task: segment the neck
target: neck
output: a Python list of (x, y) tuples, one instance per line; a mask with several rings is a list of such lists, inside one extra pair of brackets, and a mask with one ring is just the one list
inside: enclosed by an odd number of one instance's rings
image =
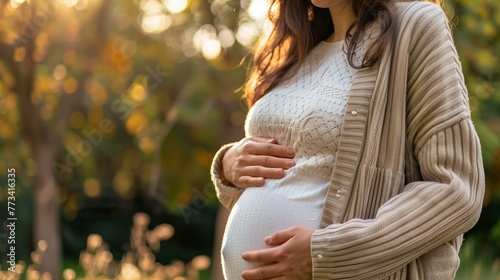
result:
[(325, 41), (330, 42), (336, 42), (344, 40), (347, 30), (356, 19), (356, 17), (353, 12), (352, 7), (351, 1), (347, 1), (343, 3), (333, 7), (329, 8), (332, 19), (335, 32)]

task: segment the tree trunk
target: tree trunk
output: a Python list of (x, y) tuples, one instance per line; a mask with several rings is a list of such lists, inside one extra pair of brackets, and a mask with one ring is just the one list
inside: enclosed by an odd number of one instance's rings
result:
[(60, 228), (60, 217), (59, 202), (56, 179), (51, 169), (51, 165), (54, 159), (53, 149), (45, 148), (39, 148), (36, 154), (36, 161), (38, 165), (38, 170), (35, 177), (34, 196), (34, 238), (35, 242), (42, 240), (46, 241), (47, 248), (42, 257), (42, 261), (40, 268), (40, 272), (49, 272), (54, 280), (60, 279), (60, 263), (62, 251)]

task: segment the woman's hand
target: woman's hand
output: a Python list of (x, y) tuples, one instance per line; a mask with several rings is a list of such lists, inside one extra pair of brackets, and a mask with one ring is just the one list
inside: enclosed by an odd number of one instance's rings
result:
[(310, 245), (311, 239), (315, 229), (302, 226), (296, 226), (280, 231), (279, 231), (268, 237), (264, 240), (267, 245), (275, 247), (256, 251), (248, 252), (244, 252), (242, 258), (247, 261), (254, 262), (263, 262), (269, 264), (253, 269), (243, 271), (241, 276), (246, 280), (255, 279), (261, 280), (268, 279), (308, 280), (312, 279), (312, 262)]
[(251, 137), (243, 139), (229, 149), (224, 156), (222, 162), (223, 168), (223, 172), (225, 179), (234, 185), (239, 188), (250, 187), (256, 187), (264, 185), (266, 178), (278, 179), (284, 177), (285, 173), (284, 171), (294, 166), (295, 162), (293, 160), (295, 153), (294, 148), (279, 145), (275, 139), (271, 139), (256, 137)]

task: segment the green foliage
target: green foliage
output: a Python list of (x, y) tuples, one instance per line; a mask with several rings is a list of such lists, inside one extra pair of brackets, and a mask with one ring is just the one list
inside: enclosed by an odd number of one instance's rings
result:
[[(194, 1), (187, 7), (152, 0), (148, 1), (95, 1), (74, 6), (74, 1), (47, 2), (37, 1), (41, 16), (47, 18), (46, 22), (34, 25), (36, 40), (35, 59), (36, 64), (35, 87), (32, 100), (43, 115), (43, 121), (53, 128), (59, 120), (58, 108), (68, 106), (57, 96), (74, 95), (83, 90), (81, 101), (73, 107), (68, 119), (68, 129), (62, 132), (62, 145), (53, 164), (53, 169), (61, 187), (64, 216), (74, 218), (89, 198), (112, 197), (119, 199), (131, 199), (141, 192), (160, 197), (160, 201), (172, 211), (177, 202), (189, 204), (193, 189), (202, 189), (209, 180), (208, 167), (216, 147), (222, 143), (221, 135), (236, 138), (225, 132), (223, 125), (230, 117), (231, 111), (217, 110), (229, 103), (236, 108), (239, 96), (232, 92), (243, 84), (245, 69), (237, 65), (248, 50), (236, 41), (237, 23), (252, 21), (237, 2), (211, 4), (201, 1)], [(19, 114), (16, 109), (16, 92), (11, 90), (16, 82), (5, 62), (0, 64), (0, 70), (3, 78), (0, 82), (1, 97), (6, 102), (0, 122), (2, 150), (6, 156), (0, 163), (1, 167), (23, 167), (22, 175), (29, 181), (36, 174), (37, 163), (23, 142), (15, 140), (21, 135)], [(21, 63), (29, 57), (28, 46), (21, 43), (30, 37), (17, 29), (17, 33), (0, 32), (2, 42), (14, 49), (14, 62)], [(14, 1), (20, 5), (0, 4), (0, 10), (6, 15), (2, 22), (5, 30), (16, 30), (15, 26), (8, 23), (23, 22), (22, 17), (30, 14), (28, 2)], [(206, 46), (206, 40), (216, 44)], [(109, 129), (101, 128), (104, 121)], [(155, 173), (155, 167), (162, 171)]]
[(456, 279), (498, 279), (500, 275), (500, 242), (500, 220), (498, 215), (500, 208), (500, 149), (500, 67), (500, 6), (500, 2), (493, 0), (454, 0), (447, 3), (449, 14), (453, 14), (452, 21), (455, 25), (453, 32), (456, 46), (461, 59), (466, 83), (468, 88), (471, 108), (475, 126), (482, 144), (483, 158), (486, 176), (486, 191), (483, 210), (479, 221), (475, 228), (467, 234), (461, 253), (461, 266)]
[(455, 42), (461, 59), (466, 82), (469, 92), (471, 108), (478, 133), (482, 143), (485, 169), (487, 176), (487, 193), (485, 201), (486, 205), (500, 199), (500, 179), (498, 172), (500, 165), (500, 71), (500, 63), (500, 5), (499, 1), (485, 0), (474, 1), (466, 0), (457, 0), (450, 3), (454, 11), (454, 16), (451, 21), (455, 23), (454, 34)]
[[(60, 144), (52, 161), (53, 174), (57, 180), (62, 212), (63, 230), (73, 226), (103, 204), (109, 212), (118, 213), (144, 207), (151, 211), (167, 212), (189, 231), (196, 227), (211, 228), (205, 223), (214, 222), (203, 215), (213, 215), (214, 194), (210, 190), (208, 170), (214, 153), (220, 145), (241, 138), (243, 113), (236, 90), (244, 83), (246, 69), (239, 65), (260, 30), (252, 25), (255, 20), (249, 12), (249, 1), (206, 1), (202, 0), (180, 1), (139, 0), (133, 1), (110, 0), (92, 1), (19, 1), (0, 1), (0, 138), (0, 174), (8, 168), (16, 168), (19, 173), (18, 194), (24, 206), (19, 212), (23, 227), (19, 236), (24, 244), (29, 243), (32, 218), (31, 192), (40, 162), (30, 150), (30, 142), (38, 142), (25, 133), (23, 125), (40, 121)], [(496, 0), (451, 0), (444, 3), (454, 25), (453, 33), (462, 64), (469, 95), (473, 119), (482, 144), (487, 187), (483, 213), (478, 225), (468, 234), (461, 254), (462, 262), (459, 279), (477, 279), (478, 271), (498, 277), (498, 257), (500, 253), (500, 218), (500, 73), (500, 2)], [(25, 63), (34, 60), (34, 86), (29, 99), (38, 113), (36, 119), (24, 120), (20, 108), (23, 100), (19, 91), (26, 82), (13, 69), (17, 67), (24, 76), (28, 70)], [(70, 243), (81, 243), (82, 237), (65, 235), (65, 240)], [(38, 21), (34, 21), (32, 5), (37, 4)], [(31, 248), (25, 246), (20, 255), (26, 259)], [(1, 191), (0, 201), (5, 202), (5, 191)]]
[[(0, 138), (0, 169), (16, 168), (19, 175), (19, 194), (37, 189), (37, 175), (43, 166), (50, 165), (57, 183), (65, 248), (73, 248), (81, 245), (83, 237), (70, 228), (76, 223), (83, 233), (93, 226), (80, 227), (90, 213), (110, 218), (103, 212), (123, 215), (139, 207), (176, 223), (180, 233), (210, 231), (202, 236), (194, 236), (196, 248), (190, 248), (186, 240), (176, 240), (170, 253), (184, 259), (191, 257), (193, 250), (208, 252), (212, 245), (215, 202), (208, 171), (214, 151), (224, 142), (241, 136), (242, 130), (232, 130), (231, 114), (239, 107), (239, 96), (233, 92), (243, 84), (246, 70), (238, 64), (248, 50), (235, 39), (238, 32), (238, 24), (253, 21), (246, 13), (247, 4), (240, 5), (237, 1), (210, 3), (206, 1), (55, 1), (0, 1)], [(20, 212), (23, 227), (18, 239), (25, 245), (31, 239), (32, 207)], [(100, 233), (106, 235), (125, 225), (115, 216), (112, 223), (101, 224)], [(35, 146), (56, 154), (46, 162), (37, 157)], [(42, 127), (42, 139), (27, 132), (30, 123)], [(19, 246), (19, 257), (25, 260), (33, 248), (29, 246)], [(33, 91), (22, 86), (30, 83), (32, 74)], [(5, 201), (5, 192), (1, 192), (0, 201)], [(98, 224), (99, 219), (94, 218), (92, 223)]]

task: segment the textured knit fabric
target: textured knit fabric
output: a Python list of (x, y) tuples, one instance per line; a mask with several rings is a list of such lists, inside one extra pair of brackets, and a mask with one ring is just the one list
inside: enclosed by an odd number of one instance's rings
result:
[[(314, 279), (453, 279), (459, 264), (458, 252), (460, 248), (463, 234), (473, 226), (479, 218), (484, 192), (484, 174), (479, 142), (470, 117), (467, 93), (460, 65), (445, 15), (439, 6), (424, 2), (398, 3), (396, 36), (391, 47), (387, 48), (377, 65), (357, 72), (349, 95), (335, 163), (322, 215), (321, 228), (315, 231), (311, 240), (311, 253)], [(222, 156), (229, 146), (225, 146), (215, 155), (212, 174), (220, 202), (230, 210), (243, 190), (222, 184), (219, 175)]]
[[(246, 136), (258, 136), (273, 137), (282, 145), (293, 147), (296, 151), (295, 166), (289, 170), (283, 179), (275, 180), (268, 179), (263, 187), (246, 189), (233, 207), (227, 223), (222, 245), (222, 262), (225, 279), (241, 279), (240, 275), (243, 270), (255, 267), (260, 264), (246, 262), (241, 257), (243, 252), (267, 248), (263, 241), (265, 237), (277, 231), (297, 225), (301, 225), (313, 228), (319, 228), (321, 215), (335, 160), (348, 93), (357, 70), (349, 66), (342, 42), (333, 43), (322, 42), (309, 53), (296, 75), (283, 84), (274, 88), (255, 104), (247, 115), (246, 128)], [(363, 53), (359, 51), (355, 54), (359, 60)]]

